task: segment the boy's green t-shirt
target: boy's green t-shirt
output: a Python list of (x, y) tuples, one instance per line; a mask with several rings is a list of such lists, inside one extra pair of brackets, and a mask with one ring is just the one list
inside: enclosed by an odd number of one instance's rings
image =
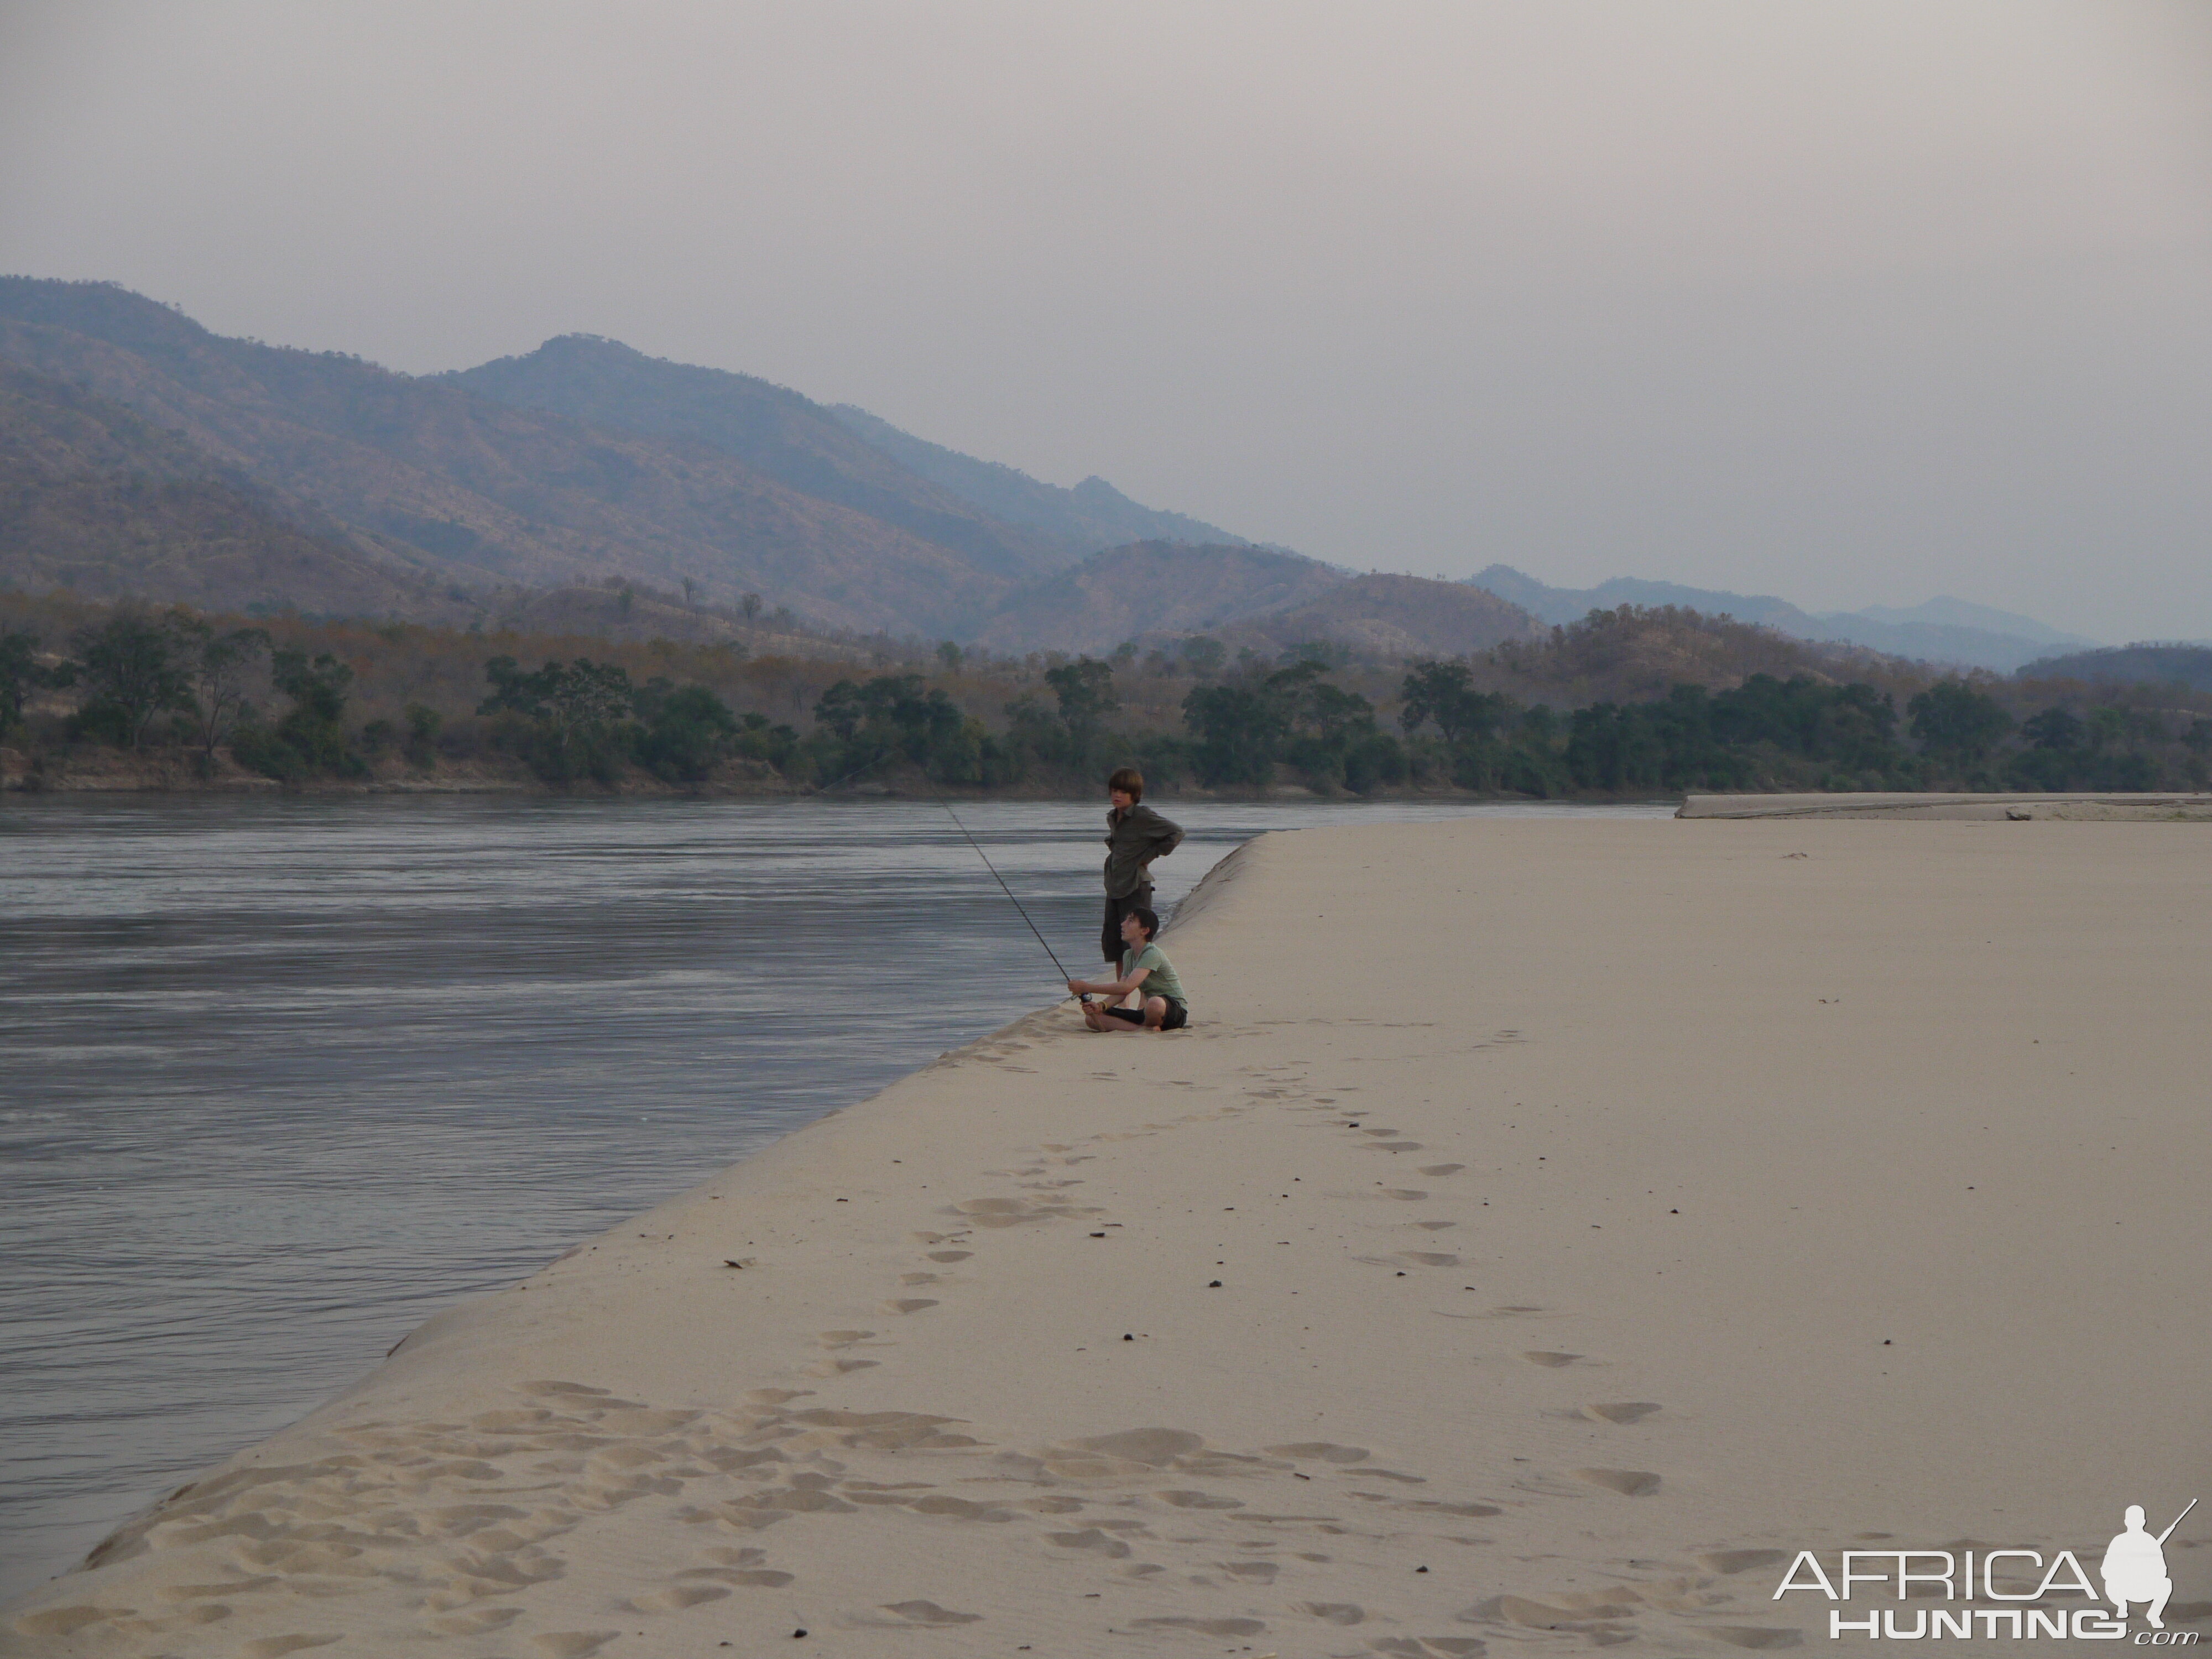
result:
[(1125, 951), (1121, 962), (1121, 976), (1125, 977), (1139, 969), (1149, 969), (1148, 975), (1139, 988), (1139, 995), (1146, 999), (1158, 994), (1188, 1005), (1188, 1000), (1176, 970), (1156, 944), (1148, 944), (1141, 952), (1134, 955)]

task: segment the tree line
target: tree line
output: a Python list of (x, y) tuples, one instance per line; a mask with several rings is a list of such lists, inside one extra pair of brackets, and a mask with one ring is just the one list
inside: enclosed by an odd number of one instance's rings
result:
[[(0, 620), (0, 744), (27, 744), (36, 767), (88, 748), (181, 757), (210, 777), (228, 761), (284, 783), (428, 773), (464, 765), (523, 771), (554, 787), (817, 787), (873, 771), (893, 781), (902, 768), (948, 788), (1083, 790), (1114, 765), (1136, 763), (1158, 785), (1251, 790), (1290, 779), (1322, 793), (1364, 796), (1404, 785), (1534, 797), (1657, 795), (1702, 789), (2147, 789), (2204, 786), (2212, 757), (2212, 720), (2189, 710), (2073, 697), (2015, 712), (1994, 683), (1949, 677), (1903, 688), (1762, 671), (1717, 688), (1678, 679), (1654, 695), (1569, 706), (1499, 689), (1497, 668), (1479, 659), (1399, 664), (1387, 676), (1318, 642), (1267, 658), (1194, 639), (1177, 653), (980, 665), (950, 643), (867, 673), (854, 661), (748, 662), (711, 647), (599, 646), (591, 653), (485, 649), (483, 637), (391, 625), (261, 626), (121, 604), (88, 616), (49, 647), (44, 629)], [(1595, 653), (1621, 650), (1622, 619), (1610, 615), (1559, 642), (1585, 674)]]

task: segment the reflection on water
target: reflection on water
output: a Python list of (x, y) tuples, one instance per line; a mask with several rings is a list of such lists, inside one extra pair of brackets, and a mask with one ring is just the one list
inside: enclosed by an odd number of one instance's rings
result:
[[(58, 1571), (155, 1494), (343, 1389), (438, 1307), (531, 1273), (574, 1240), (647, 1207), (770, 1139), (1053, 998), (1050, 963), (935, 805), (703, 801), (33, 800), (0, 810), (0, 1596)], [(1091, 804), (981, 803), (960, 811), (1073, 972), (1095, 951), (1101, 810)], [(1176, 900), (1231, 847), (1260, 830), (1328, 823), (1573, 809), (1170, 805), (1191, 840), (1158, 869), (1162, 902)]]

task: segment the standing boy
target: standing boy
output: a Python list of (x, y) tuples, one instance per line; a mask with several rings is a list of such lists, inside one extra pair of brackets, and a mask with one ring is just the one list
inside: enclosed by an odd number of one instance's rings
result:
[(1100, 941), (1103, 957), (1111, 969), (1119, 963), (1124, 947), (1121, 921), (1133, 908), (1152, 909), (1153, 893), (1149, 866), (1155, 859), (1170, 854), (1184, 838), (1182, 828), (1142, 804), (1144, 781), (1137, 769), (1126, 767), (1115, 770), (1108, 780), (1110, 800), (1104, 869), (1105, 907)]

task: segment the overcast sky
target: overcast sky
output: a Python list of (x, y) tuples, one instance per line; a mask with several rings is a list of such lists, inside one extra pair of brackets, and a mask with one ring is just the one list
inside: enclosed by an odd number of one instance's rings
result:
[(860, 404), (919, 434), (1067, 484), (1095, 471), (1139, 499), (1350, 565), (1461, 575), (1500, 560), (1563, 586), (1626, 574), (1782, 595), (1815, 609), (1911, 603), (1946, 592), (2109, 639), (2212, 635), (2212, 4), (2027, 0), (1376, 3), (969, 4), (108, 4), (100, 0), (6, 0), (0, 33), (0, 270), (120, 281), (226, 332), (360, 354), (411, 373), (467, 365), (579, 330)]

